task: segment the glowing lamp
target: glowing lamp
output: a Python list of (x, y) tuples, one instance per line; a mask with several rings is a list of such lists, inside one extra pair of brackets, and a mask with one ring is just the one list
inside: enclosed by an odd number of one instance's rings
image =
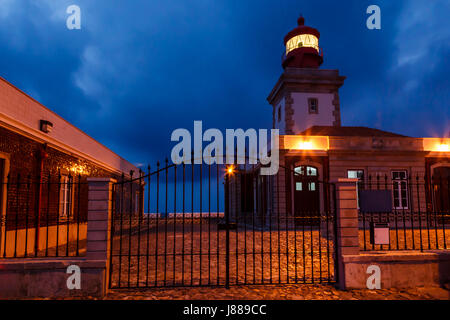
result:
[(86, 167), (81, 165), (74, 165), (69, 169), (76, 174), (85, 174), (86, 172)]
[(423, 138), (423, 147), (425, 151), (442, 152), (450, 152), (450, 138)]
[(290, 52), (298, 48), (302, 48), (307, 47), (312, 48), (319, 52), (319, 44), (318, 39), (315, 35), (311, 34), (299, 34), (301, 35), (294, 36), (287, 41), (286, 46), (286, 56)]
[(313, 136), (291, 135), (284, 135), (280, 138), (282, 139), (281, 148), (287, 150), (317, 150), (324, 151), (329, 149), (329, 144), (327, 136)]
[(448, 144), (439, 144), (436, 149), (438, 150), (436, 151), (445, 152), (449, 152), (450, 150), (450, 148)]
[(232, 175), (234, 172), (234, 167), (232, 166), (228, 166), (226, 170), (227, 174)]
[(300, 143), (299, 141), (298, 149), (305, 150), (312, 150), (313, 148), (313, 143), (310, 141), (301, 141)]
[(305, 19), (301, 17), (297, 20), (298, 26), (293, 29), (284, 37), (285, 51), (282, 57), (282, 64), (283, 68), (289, 67), (306, 68), (317, 68), (323, 63), (323, 55), (319, 43), (320, 34), (318, 30), (314, 28), (305, 25)]

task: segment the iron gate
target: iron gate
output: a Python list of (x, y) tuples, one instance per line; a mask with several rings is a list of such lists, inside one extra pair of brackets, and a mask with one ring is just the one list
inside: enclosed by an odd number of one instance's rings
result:
[(321, 207), (314, 211), (306, 211), (289, 205), (293, 201), (289, 194), (289, 188), (283, 188), (285, 175), (298, 174), (288, 168), (273, 176), (260, 176), (258, 165), (242, 165), (234, 167), (222, 165), (169, 164), (166, 159), (165, 166), (158, 165), (153, 172), (149, 166), (148, 173), (139, 172), (138, 177), (124, 177), (114, 185), (112, 226), (111, 233), (110, 288), (164, 287), (171, 286), (223, 286), (251, 284), (318, 283), (336, 281), (335, 248), (335, 186), (330, 183), (315, 180), (314, 189), (320, 191)]

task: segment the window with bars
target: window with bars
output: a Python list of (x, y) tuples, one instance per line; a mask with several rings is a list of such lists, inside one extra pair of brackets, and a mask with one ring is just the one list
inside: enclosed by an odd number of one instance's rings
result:
[(407, 170), (401, 170), (399, 171), (392, 171), (393, 205), (394, 209), (408, 209), (408, 195), (407, 174)]

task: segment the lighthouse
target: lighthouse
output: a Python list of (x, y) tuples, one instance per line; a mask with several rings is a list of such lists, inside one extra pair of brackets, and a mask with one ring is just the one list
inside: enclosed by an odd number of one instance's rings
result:
[(319, 44), (320, 34), (318, 30), (305, 24), (305, 20), (301, 15), (297, 21), (297, 26), (286, 34), (284, 38), (284, 51), (282, 57), (282, 66), (284, 70), (267, 99), (272, 106), (273, 128), (279, 129), (281, 135), (288, 135), (299, 134), (313, 126), (341, 126), (341, 121), (339, 95), (338, 89), (343, 85), (345, 77), (340, 75), (338, 70), (332, 69), (319, 69), (324, 60), (323, 51)]
[(285, 51), (282, 62), (283, 68), (289, 67), (304, 68), (317, 68), (323, 63), (323, 53), (319, 45), (320, 34), (318, 30), (304, 25), (305, 19), (301, 16), (298, 20), (298, 26), (287, 34), (284, 39)]

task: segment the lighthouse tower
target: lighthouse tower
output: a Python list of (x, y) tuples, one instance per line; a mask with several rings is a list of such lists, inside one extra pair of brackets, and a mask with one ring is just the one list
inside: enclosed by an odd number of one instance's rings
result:
[(323, 62), (323, 52), (319, 44), (320, 32), (316, 29), (305, 25), (305, 19), (301, 16), (298, 20), (298, 26), (289, 32), (284, 38), (285, 51), (282, 57), (282, 65), (284, 71), (275, 85), (267, 99), (273, 108), (273, 128), (279, 129), (281, 135), (298, 134), (313, 126), (341, 126), (341, 121), (338, 89), (344, 84), (345, 76), (340, 76), (338, 70), (318, 69)]

